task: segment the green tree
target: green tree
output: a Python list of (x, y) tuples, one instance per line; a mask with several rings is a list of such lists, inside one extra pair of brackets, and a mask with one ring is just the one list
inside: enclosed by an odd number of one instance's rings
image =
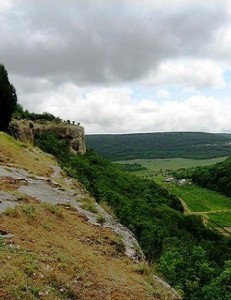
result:
[(203, 291), (205, 295), (204, 299), (207, 300), (228, 300), (230, 299), (231, 291), (231, 260), (225, 262), (225, 264), (224, 269), (218, 277), (214, 279), (210, 285), (205, 287)]
[(5, 65), (0, 64), (0, 131), (6, 131), (8, 130), (8, 126), (12, 116), (17, 104), (17, 98), (16, 91), (12, 84), (10, 83), (8, 78), (8, 74), (4, 66)]
[(169, 245), (167, 250), (162, 256), (158, 267), (160, 271), (164, 274), (170, 284), (176, 285), (176, 287), (184, 292), (184, 299), (196, 300), (205, 298), (202, 292), (203, 287), (210, 283), (211, 279), (215, 271), (211, 263), (207, 259), (205, 250), (200, 246), (196, 246), (192, 245), (188, 242), (187, 244), (183, 245), (178, 244), (176, 248), (176, 244), (171, 247), (171, 244)]

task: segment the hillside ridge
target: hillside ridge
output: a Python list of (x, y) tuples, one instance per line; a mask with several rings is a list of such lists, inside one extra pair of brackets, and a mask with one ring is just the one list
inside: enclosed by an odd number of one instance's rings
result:
[(228, 156), (231, 154), (231, 135), (227, 134), (220, 134), (200, 132), (154, 132), (152, 133), (120, 134), (104, 134), (86, 135), (86, 141), (87, 147), (90, 147), (107, 159), (116, 160), (144, 159), (167, 158), (191, 158), (198, 159)]
[[(29, 145), (16, 141), (5, 133), (0, 133), (0, 216), (1, 220), (0, 231), (0, 249), (2, 239), (5, 235), (5, 244), (0, 261), (3, 277), (15, 268), (11, 259), (6, 266), (4, 260), (4, 253), (13, 248), (17, 259), (28, 255), (28, 251), (37, 257), (38, 263), (41, 267), (41, 272), (46, 273), (43, 269), (48, 267), (58, 273), (52, 274), (54, 282), (59, 280), (58, 290), (59, 296), (52, 298), (53, 292), (50, 284), (41, 282), (37, 277), (39, 273), (35, 269), (32, 277), (21, 271), (20, 275), (29, 283), (38, 285), (38, 293), (42, 299), (49, 299), (45, 297), (50, 295), (51, 299), (67, 299), (67, 293), (79, 294), (77, 298), (72, 299), (121, 299), (180, 299), (179, 295), (169, 286), (157, 277), (153, 277), (152, 288), (146, 281), (145, 276), (138, 274), (145, 271), (129, 271), (142, 269), (145, 263), (143, 254), (133, 234), (118, 222), (91, 198), (83, 186), (76, 180), (66, 177), (53, 157), (44, 153), (40, 150)], [(68, 248), (71, 241), (77, 246), (73, 234), (78, 235), (76, 229), (84, 226), (85, 230), (78, 239), (82, 241), (75, 250), (78, 254), (75, 262), (71, 257), (67, 259), (74, 265), (81, 262), (83, 266), (79, 271), (81, 278), (64, 279), (64, 275), (59, 272), (54, 257), (59, 256), (58, 261), (65, 262), (67, 268), (66, 256), (73, 255), (73, 250)], [(26, 299), (28, 291), (23, 290), (19, 283), (8, 282), (10, 288), (4, 289), (1, 284), (6, 281), (0, 280), (0, 296), (4, 299), (17, 299), (12, 295), (11, 284), (20, 289), (21, 297)], [(61, 248), (56, 250), (57, 238), (51, 236), (53, 229), (55, 234), (64, 237), (64, 243), (61, 247), (64, 251), (61, 258), (59, 252)], [(45, 254), (46, 265), (44, 267), (36, 247)], [(25, 167), (22, 161), (16, 158), (25, 156), (28, 163)], [(94, 212), (86, 210), (89, 205), (94, 207)], [(71, 292), (67, 280), (75, 280), (71, 284)], [(55, 243), (50, 250), (48, 243)], [(37, 163), (37, 168), (34, 173), (34, 163)], [(47, 169), (43, 167), (46, 160)], [(47, 248), (41, 247), (43, 242)], [(100, 264), (93, 267), (94, 262)], [(96, 249), (99, 254), (94, 256)], [(33, 236), (37, 231), (38, 237)], [(133, 259), (128, 261), (126, 256)], [(82, 254), (82, 247), (86, 247)], [(100, 261), (98, 255), (104, 260)], [(72, 231), (69, 226), (74, 226)], [(65, 243), (66, 238), (70, 243)], [(153, 292), (147, 291), (154, 288)], [(53, 217), (46, 215), (51, 213)], [(73, 233), (70, 237), (70, 229)], [(45, 234), (50, 240), (46, 240)], [(58, 224), (57, 233), (55, 230)], [(85, 271), (89, 275), (84, 275)], [(90, 279), (91, 284), (87, 284)], [(49, 281), (50, 279), (43, 275)], [(10, 151), (10, 155), (6, 154)]]

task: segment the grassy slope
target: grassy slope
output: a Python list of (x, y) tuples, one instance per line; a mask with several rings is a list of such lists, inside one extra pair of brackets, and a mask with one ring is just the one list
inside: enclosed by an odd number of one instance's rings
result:
[(146, 278), (136, 272), (137, 266), (120, 252), (116, 236), (108, 229), (101, 228), (90, 225), (86, 220), (75, 211), (68, 209), (38, 204), (30, 201), (30, 203), (15, 210), (8, 210), (8, 214), (1, 216), (1, 231), (14, 234), (5, 246), (0, 246), (0, 299), (99, 299), (154, 299), (148, 292)]
[(11, 164), (17, 167), (26, 169), (28, 171), (36, 175), (47, 176), (52, 172), (50, 165), (54, 165), (58, 163), (50, 156), (44, 153), (40, 150), (29, 145), (26, 145), (20, 142), (15, 140), (10, 136), (3, 132), (0, 132), (0, 163), (7, 164)]
[[(105, 299), (135, 299), (173, 299), (163, 287), (154, 280), (150, 269), (143, 263), (135, 263), (126, 257), (121, 250), (121, 243), (119, 238), (108, 229), (101, 228), (90, 224), (77, 212), (67, 208), (42, 204), (24, 195), (25, 205), (6, 211), (5, 215), (0, 215), (0, 233), (4, 234), (9, 233), (14, 235), (10, 238), (0, 239), (0, 299), (12, 300), (17, 299), (44, 299), (48, 300), (61, 299), (94, 299), (98, 300)], [(0, 158), (2, 164), (12, 164), (18, 167), (27, 169), (34, 175), (44, 175), (48, 176), (51, 172), (50, 164), (57, 164), (51, 156), (43, 153), (39, 150), (16, 141), (4, 133), (0, 133)], [(0, 177), (0, 189), (4, 191), (16, 191), (17, 187), (12, 180), (7, 181)]]

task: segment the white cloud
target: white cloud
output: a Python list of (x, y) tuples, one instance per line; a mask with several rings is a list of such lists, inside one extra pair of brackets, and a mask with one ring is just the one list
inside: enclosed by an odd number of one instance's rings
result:
[(56, 91), (51, 92), (47, 91), (40, 94), (29, 95), (25, 102), (28, 106), (29, 100), (33, 97), (33, 102), (36, 107), (37, 112), (41, 112), (48, 111), (65, 119), (75, 120), (85, 126), (86, 133), (114, 133), (137, 132), (174, 131), (198, 131), (221, 132), (231, 132), (231, 125), (230, 121), (231, 109), (231, 102), (228, 100), (222, 100), (211, 97), (207, 97), (200, 95), (196, 95), (189, 98), (184, 101), (176, 101), (166, 100), (162, 102), (156, 102), (149, 99), (145, 99), (138, 101), (132, 100), (132, 91), (128, 88), (101, 88), (87, 91), (74, 85), (73, 83), (68, 83), (60, 86)]
[(220, 88), (224, 87), (225, 83), (223, 78), (223, 74), (224, 70), (221, 65), (217, 63), (210, 60), (196, 59), (179, 59), (175, 60), (168, 60), (161, 63), (159, 67), (156, 71), (151, 73), (147, 79), (143, 82), (148, 85), (177, 85), (179, 86), (198, 89), (208, 87), (216, 88)]
[(9, 9), (12, 5), (12, 3), (13, 5), (12, 0), (0, 0), (0, 13), (5, 11)]
[(168, 91), (165, 89), (160, 89), (159, 91), (158, 89), (157, 96), (160, 98), (168, 98), (170, 95), (169, 91)]

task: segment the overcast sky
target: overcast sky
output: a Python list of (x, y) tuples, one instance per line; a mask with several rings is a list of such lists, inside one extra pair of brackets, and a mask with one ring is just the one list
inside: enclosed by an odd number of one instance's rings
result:
[(6, 66), (10, 80), (16, 88), (19, 103), (31, 112), (49, 112), (64, 119), (75, 120), (83, 125), (87, 134), (94, 133), (113, 133), (175, 131), (231, 132), (231, 0), (220, 0), (0, 0), (0, 62)]

